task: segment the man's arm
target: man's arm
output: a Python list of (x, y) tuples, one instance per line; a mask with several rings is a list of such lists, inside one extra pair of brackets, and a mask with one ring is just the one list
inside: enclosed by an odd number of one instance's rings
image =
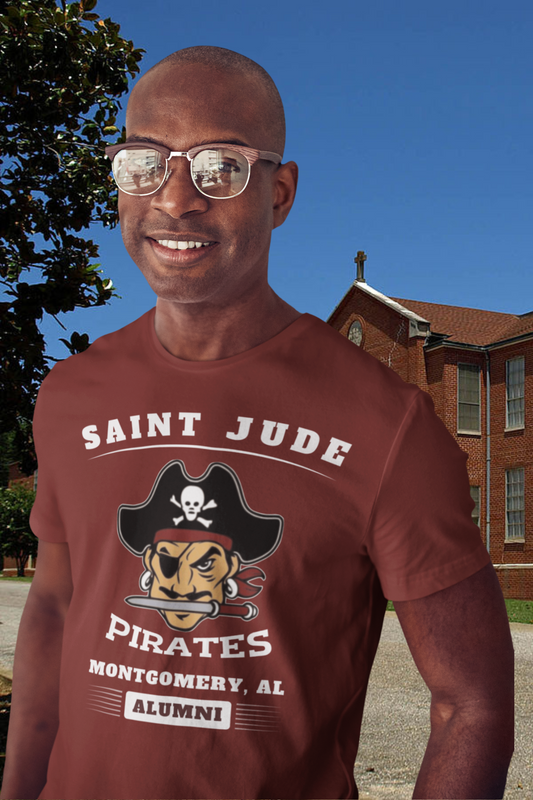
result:
[(36, 572), (21, 620), (15, 654), (12, 705), (8, 738), (4, 779), (0, 797), (15, 800), (37, 798), (45, 785), (49, 758), (58, 725), (59, 674), (64, 620), (68, 609), (72, 592), (72, 584), (69, 552), (67, 543), (47, 543), (40, 540)]
[(504, 601), (493, 566), (489, 564), (475, 574), (453, 586), (421, 599), (393, 603), (415, 662), (431, 693), (431, 734), (415, 788), (413, 798), (502, 798), (514, 743), (514, 653)]

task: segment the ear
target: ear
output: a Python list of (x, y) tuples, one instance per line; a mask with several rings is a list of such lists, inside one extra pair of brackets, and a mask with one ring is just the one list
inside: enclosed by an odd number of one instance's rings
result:
[(226, 579), (232, 577), (239, 571), (240, 563), (239, 557), (237, 555), (233, 554), (230, 559), (230, 572), (226, 575)]
[(151, 565), (154, 553), (154, 548), (149, 546), (144, 553), (142, 559), (143, 557), (143, 563), (146, 570), (153, 572)]
[(273, 228), (279, 227), (286, 219), (293, 204), (295, 197), (298, 180), (298, 167), (295, 162), (291, 161), (284, 164), (280, 164), (273, 174), (273, 187), (274, 193), (273, 216)]

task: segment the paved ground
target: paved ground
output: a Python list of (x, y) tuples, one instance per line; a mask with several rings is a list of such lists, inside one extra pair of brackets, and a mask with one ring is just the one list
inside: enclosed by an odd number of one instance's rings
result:
[(19, 622), (31, 583), (12, 581), (0, 581), (0, 670), (12, 670), (15, 645)]
[[(429, 693), (414, 665), (395, 614), (387, 612), (382, 637), (371, 676), (359, 752), (355, 767), (356, 777), (362, 800), (405, 800), (412, 797), (412, 792), (429, 733)], [(511, 624), (516, 660), (516, 746), (508, 778), (505, 800), (533, 800), (533, 625)], [(0, 671), (12, 668), (17, 629), (30, 584), (0, 581)]]
[[(430, 695), (413, 662), (395, 614), (387, 612), (382, 636), (372, 671), (367, 698), (359, 752), (355, 767), (356, 780), (363, 800), (405, 800), (412, 797), (412, 793), (429, 734), (429, 707)], [(516, 673), (516, 736), (515, 751), (508, 776), (505, 800), (533, 800), (533, 625), (511, 624), (515, 653)]]

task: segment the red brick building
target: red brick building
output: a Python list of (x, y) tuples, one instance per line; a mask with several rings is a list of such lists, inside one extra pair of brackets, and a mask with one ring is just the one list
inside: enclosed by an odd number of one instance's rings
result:
[(366, 283), (363, 270), (364, 254), (358, 252), (358, 276), (328, 320), (329, 324), (397, 372), (404, 380), (416, 384), (431, 395), (436, 411), (467, 455), (472, 497), (477, 505), (473, 512), (496, 569), (505, 597), (533, 600), (533, 312), (517, 315), (387, 297)]

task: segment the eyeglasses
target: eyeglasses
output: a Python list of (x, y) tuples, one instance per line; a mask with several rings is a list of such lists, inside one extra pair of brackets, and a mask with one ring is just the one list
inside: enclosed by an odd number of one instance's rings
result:
[(161, 145), (150, 143), (146, 145), (136, 142), (111, 145), (105, 148), (106, 155), (111, 159), (114, 179), (119, 189), (129, 195), (147, 196), (155, 193), (162, 187), (171, 174), (169, 162), (172, 157), (187, 157), (190, 163), (191, 176), (194, 184), (201, 193), (209, 198), (226, 199), (237, 196), (242, 193), (248, 184), (252, 165), (258, 160), (263, 159), (277, 164), (281, 163), (281, 156), (273, 152), (261, 151), (243, 146), (228, 144), (213, 144), (197, 146), (187, 151), (173, 151)]

